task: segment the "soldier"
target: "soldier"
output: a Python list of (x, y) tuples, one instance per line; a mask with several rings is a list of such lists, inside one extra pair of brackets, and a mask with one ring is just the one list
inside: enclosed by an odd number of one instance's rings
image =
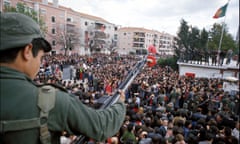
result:
[(37, 85), (33, 80), (38, 72), (42, 56), (47, 52), (51, 51), (51, 45), (42, 36), (41, 31), (37, 23), (29, 17), (22, 14), (9, 12), (4, 14), (3, 11), (0, 15), (0, 98), (0, 143), (3, 144), (5, 143), (10, 144), (14, 143), (23, 144), (54, 143), (60, 143), (60, 137), (62, 132), (65, 131), (71, 135), (78, 135), (82, 134), (98, 141), (103, 141), (118, 132), (124, 120), (126, 109), (124, 102), (125, 98), (123, 91), (120, 94), (120, 98), (115, 104), (108, 108), (103, 110), (96, 110), (88, 107), (80, 101), (60, 88), (55, 87), (51, 85)]

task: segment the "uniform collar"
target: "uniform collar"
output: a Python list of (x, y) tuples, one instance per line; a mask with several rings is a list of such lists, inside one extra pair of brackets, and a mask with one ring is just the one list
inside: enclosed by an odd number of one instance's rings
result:
[(0, 66), (0, 79), (17, 79), (29, 81), (33, 83), (34, 83), (32, 79), (25, 74), (15, 69), (10, 68), (5, 66)]

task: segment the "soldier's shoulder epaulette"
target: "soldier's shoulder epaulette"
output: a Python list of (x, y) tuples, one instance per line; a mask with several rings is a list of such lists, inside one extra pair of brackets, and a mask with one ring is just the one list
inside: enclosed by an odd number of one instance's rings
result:
[(48, 86), (46, 85), (51, 86), (60, 90), (68, 93), (67, 89), (66, 89), (60, 85), (56, 84), (48, 83), (44, 84), (38, 84), (37, 87)]

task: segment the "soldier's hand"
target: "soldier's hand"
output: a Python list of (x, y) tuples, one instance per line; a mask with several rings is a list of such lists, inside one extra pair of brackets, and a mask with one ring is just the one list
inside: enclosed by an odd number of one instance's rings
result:
[(119, 101), (125, 102), (125, 92), (122, 90), (118, 90), (119, 94), (120, 94)]

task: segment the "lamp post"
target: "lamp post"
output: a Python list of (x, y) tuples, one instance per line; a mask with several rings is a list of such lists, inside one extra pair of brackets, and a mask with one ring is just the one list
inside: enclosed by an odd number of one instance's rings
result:
[(209, 42), (212, 38), (212, 36), (208, 36), (206, 49), (205, 52), (205, 65), (207, 63), (209, 66), (209, 60), (211, 53), (210, 55), (209, 48)]
[(207, 52), (208, 50), (209, 42), (212, 38), (212, 36), (208, 36), (207, 45)]
[(187, 36), (188, 42), (187, 52), (186, 59), (187, 64), (188, 63), (190, 59), (190, 63), (192, 63), (192, 57), (193, 51), (191, 49), (191, 43), (192, 39), (191, 41), (192, 37), (191, 39), (192, 33), (192, 27), (191, 24), (189, 28), (188, 26), (188, 33), (187, 34), (188, 38)]

